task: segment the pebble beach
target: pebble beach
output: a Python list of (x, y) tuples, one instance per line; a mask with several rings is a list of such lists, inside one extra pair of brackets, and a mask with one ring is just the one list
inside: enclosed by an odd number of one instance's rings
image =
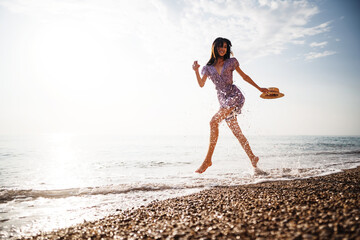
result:
[(187, 196), (174, 198), (162, 201), (155, 201), (146, 206), (124, 211), (120, 210), (115, 214), (93, 222), (87, 222), (67, 228), (48, 233), (43, 233), (23, 239), (360, 239), (360, 167), (329, 175), (298, 180), (266, 182), (255, 184), (226, 187), (217, 187)]

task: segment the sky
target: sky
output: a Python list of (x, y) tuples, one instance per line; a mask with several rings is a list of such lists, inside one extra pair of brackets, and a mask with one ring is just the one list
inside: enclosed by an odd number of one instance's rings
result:
[[(298, 1), (276, 0), (173, 0), (137, 0), (131, 1), (101, 0), (0, 0), (0, 135), (25, 134), (103, 134), (126, 135), (209, 135), (209, 120), (220, 109), (214, 85), (209, 79), (203, 89), (198, 86), (192, 66), (196, 59), (202, 67), (208, 61), (213, 40), (220, 36), (231, 40), (233, 53), (240, 63), (240, 68), (261, 87), (277, 87), (286, 95), (282, 98), (273, 100), (261, 100), (259, 91), (244, 81), (238, 74), (234, 74), (234, 82), (245, 95), (246, 101), (238, 120), (245, 135), (360, 135), (360, 58), (359, 43), (360, 37), (359, 0), (302, 0)], [(220, 134), (232, 134), (223, 122)]]

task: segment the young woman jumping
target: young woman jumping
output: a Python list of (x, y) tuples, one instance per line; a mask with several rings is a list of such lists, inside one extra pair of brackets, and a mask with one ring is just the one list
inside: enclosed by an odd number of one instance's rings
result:
[(268, 88), (261, 88), (248, 76), (240, 69), (239, 64), (236, 58), (230, 58), (231, 50), (231, 44), (230, 40), (223, 38), (216, 38), (212, 45), (211, 57), (206, 66), (202, 67), (202, 77), (200, 76), (199, 71), (200, 66), (196, 60), (193, 65), (193, 66), (199, 86), (203, 88), (208, 76), (215, 85), (220, 106), (219, 110), (212, 118), (210, 122), (210, 142), (207, 155), (201, 166), (195, 171), (198, 173), (203, 173), (206, 169), (212, 165), (212, 156), (217, 142), (220, 122), (225, 119), (226, 122), (229, 127), (242, 146), (249, 158), (253, 167), (256, 168), (259, 158), (254, 155), (246, 138), (242, 133), (237, 121), (237, 115), (240, 114), (242, 106), (246, 100), (240, 90), (233, 84), (233, 71), (236, 70), (244, 80), (262, 92), (268, 92)]

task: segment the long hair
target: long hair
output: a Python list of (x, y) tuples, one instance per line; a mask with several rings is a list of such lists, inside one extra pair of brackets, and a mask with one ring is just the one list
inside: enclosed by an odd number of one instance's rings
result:
[(228, 59), (230, 58), (230, 54), (232, 54), (231, 49), (232, 44), (231, 44), (230, 40), (226, 39), (226, 38), (219, 37), (215, 39), (212, 45), (211, 54), (210, 60), (208, 61), (207, 65), (213, 65), (216, 61), (219, 56), (219, 54), (217, 50), (218, 47), (222, 47), (225, 42), (227, 45), (227, 50), (225, 55), (224, 56), (224, 60)]

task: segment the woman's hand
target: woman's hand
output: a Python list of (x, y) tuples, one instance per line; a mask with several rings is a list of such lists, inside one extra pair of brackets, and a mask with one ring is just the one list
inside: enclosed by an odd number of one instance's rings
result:
[(206, 73), (205, 75), (204, 73), (203, 77), (200, 77), (199, 71), (198, 71), (200, 66), (197, 61), (193, 61), (195, 62), (193, 63), (192, 67), (195, 72), (198, 83), (200, 87), (203, 87), (206, 81), (207, 77)]
[(260, 88), (259, 90), (264, 93), (268, 92), (270, 91), (266, 88)]
[(194, 61), (194, 64), (192, 66), (193, 70), (196, 71), (198, 70), (200, 66), (197, 61)]

